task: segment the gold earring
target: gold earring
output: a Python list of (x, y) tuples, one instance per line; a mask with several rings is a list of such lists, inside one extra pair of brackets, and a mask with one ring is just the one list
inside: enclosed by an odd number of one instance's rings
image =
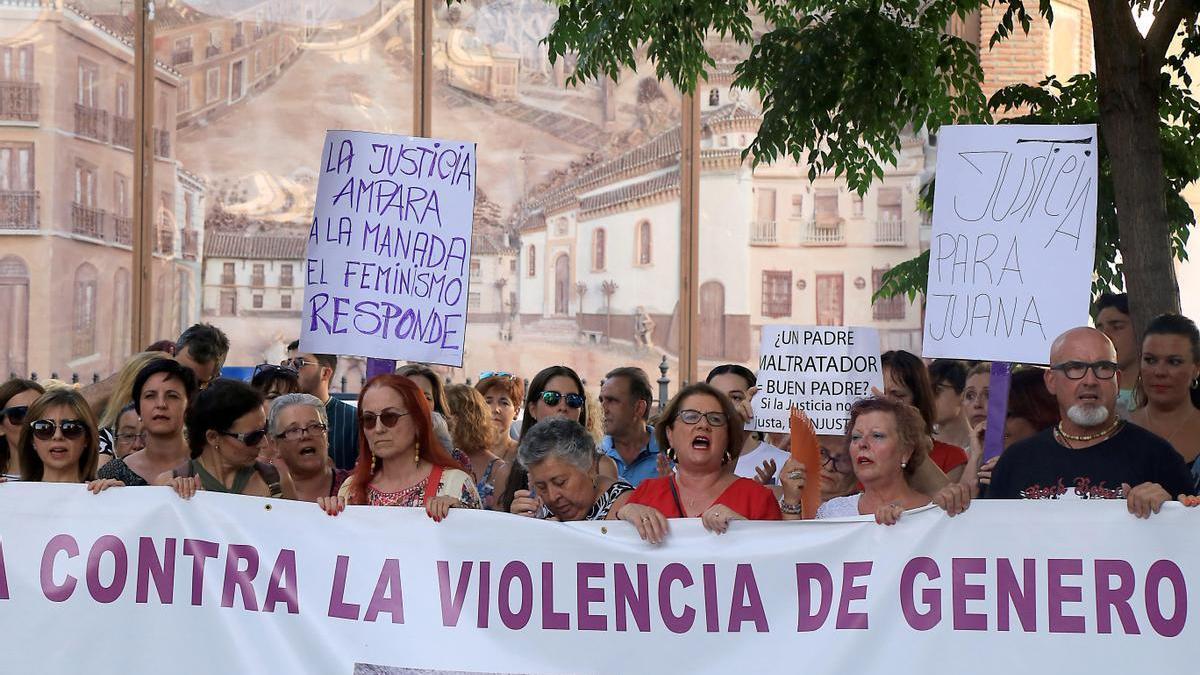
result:
[(420, 445), (417, 441), (414, 448), (414, 465), (420, 464), (420, 455), (419, 457)]

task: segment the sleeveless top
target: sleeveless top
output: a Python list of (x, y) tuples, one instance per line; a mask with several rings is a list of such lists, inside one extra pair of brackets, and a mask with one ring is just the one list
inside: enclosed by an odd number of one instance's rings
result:
[(492, 474), (496, 463), (503, 460), (497, 458), (490, 461), (485, 469), (484, 473), (476, 486), (478, 494), (484, 509), (493, 509), (495, 501), (495, 487), (492, 481)]
[(241, 468), (235, 474), (232, 486), (227, 487), (221, 481), (206, 470), (200, 463), (198, 459), (193, 459), (173, 471), (174, 477), (198, 477), (204, 490), (214, 492), (240, 495), (253, 475), (257, 473), (267, 485), (271, 497), (277, 498), (282, 495), (279, 470), (271, 464), (256, 461), (253, 465)]

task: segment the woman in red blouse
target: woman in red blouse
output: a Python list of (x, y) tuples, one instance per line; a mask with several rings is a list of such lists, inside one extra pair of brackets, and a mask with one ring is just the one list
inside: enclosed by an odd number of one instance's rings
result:
[(733, 404), (723, 393), (705, 383), (697, 383), (682, 389), (668, 405), (655, 429), (659, 445), (675, 463), (676, 471), (668, 476), (643, 481), (617, 513), (617, 517), (634, 525), (643, 539), (652, 543), (661, 543), (667, 532), (667, 518), (700, 517), (705, 528), (715, 533), (724, 533), (732, 520), (781, 520), (781, 511), (771, 491), (754, 481), (734, 475), (731, 468), (744, 441), (743, 421)]

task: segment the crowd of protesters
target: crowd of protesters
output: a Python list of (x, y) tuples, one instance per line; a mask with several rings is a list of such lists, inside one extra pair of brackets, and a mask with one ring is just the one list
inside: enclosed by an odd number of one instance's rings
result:
[[(350, 505), (418, 507), (440, 522), (455, 508), (488, 509), (544, 520), (626, 520), (650, 543), (665, 541), (673, 518), (699, 518), (707, 530), (723, 534), (734, 521), (867, 516), (891, 525), (906, 511), (933, 503), (955, 516), (976, 499), (1124, 499), (1133, 515), (1148, 517), (1171, 499), (1195, 506), (1200, 463), (1200, 331), (1186, 316), (1160, 315), (1135, 339), (1125, 296), (1105, 295), (1095, 306), (1095, 327), (1078, 327), (1057, 336), (1048, 355), (1049, 369), (1018, 365), (1011, 377), (1001, 455), (984, 461), (991, 364), (940, 360), (928, 363), (904, 350), (883, 353), (883, 388), (849, 408), (845, 436), (818, 436), (821, 466), (807, 467), (790, 456), (788, 435), (745, 432), (757, 376), (741, 364), (719, 365), (702, 382), (686, 386), (657, 410), (648, 376), (638, 367), (620, 367), (607, 373), (593, 402), (577, 372), (565, 365), (547, 366), (527, 382), (516, 373), (499, 370), (481, 373), (475, 386), (449, 385), (431, 368), (415, 363), (366, 381), (355, 406), (330, 394), (337, 356), (306, 353), (293, 341), (283, 363), (258, 365), (249, 383), (220, 377), (230, 342), (217, 327), (197, 323), (177, 339), (136, 354), (110, 379), (84, 388), (15, 378), (0, 385), (0, 481), (80, 483), (96, 493), (119, 486), (168, 486), (186, 500), (199, 490), (310, 501), (334, 517)], [(821, 506), (806, 515), (800, 496), (808, 479), (820, 481)]]

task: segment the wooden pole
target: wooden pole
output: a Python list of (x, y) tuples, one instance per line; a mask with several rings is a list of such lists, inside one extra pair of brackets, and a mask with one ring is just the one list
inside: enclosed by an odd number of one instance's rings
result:
[(700, 177), (700, 97), (694, 92), (683, 96), (681, 132), (681, 164), (680, 168), (681, 198), (680, 246), (679, 351), (680, 384), (698, 382), (698, 336), (697, 332), (698, 300), (699, 193)]
[(149, 13), (153, 0), (137, 0), (135, 11), (134, 67), (135, 71), (134, 94), (137, 110), (135, 117), (134, 178), (133, 191), (137, 197), (134, 201), (133, 210), (131, 298), (116, 300), (131, 302), (131, 352), (136, 352), (153, 341), (151, 323), (153, 277), (152, 266), (152, 254), (155, 243), (154, 160), (152, 132), (154, 121), (154, 88), (155, 66), (153, 49), (154, 31), (152, 18)]
[[(433, 23), (432, 0), (414, 0), (413, 56), (414, 60), (413, 108), (412, 135), (429, 138), (432, 134), (432, 27)], [(382, 374), (394, 372), (397, 364), (395, 360), (367, 358), (367, 379)]]
[(414, 68), (413, 135), (427, 137), (432, 136), (432, 88), (433, 84), (432, 55), (433, 0), (414, 0)]

